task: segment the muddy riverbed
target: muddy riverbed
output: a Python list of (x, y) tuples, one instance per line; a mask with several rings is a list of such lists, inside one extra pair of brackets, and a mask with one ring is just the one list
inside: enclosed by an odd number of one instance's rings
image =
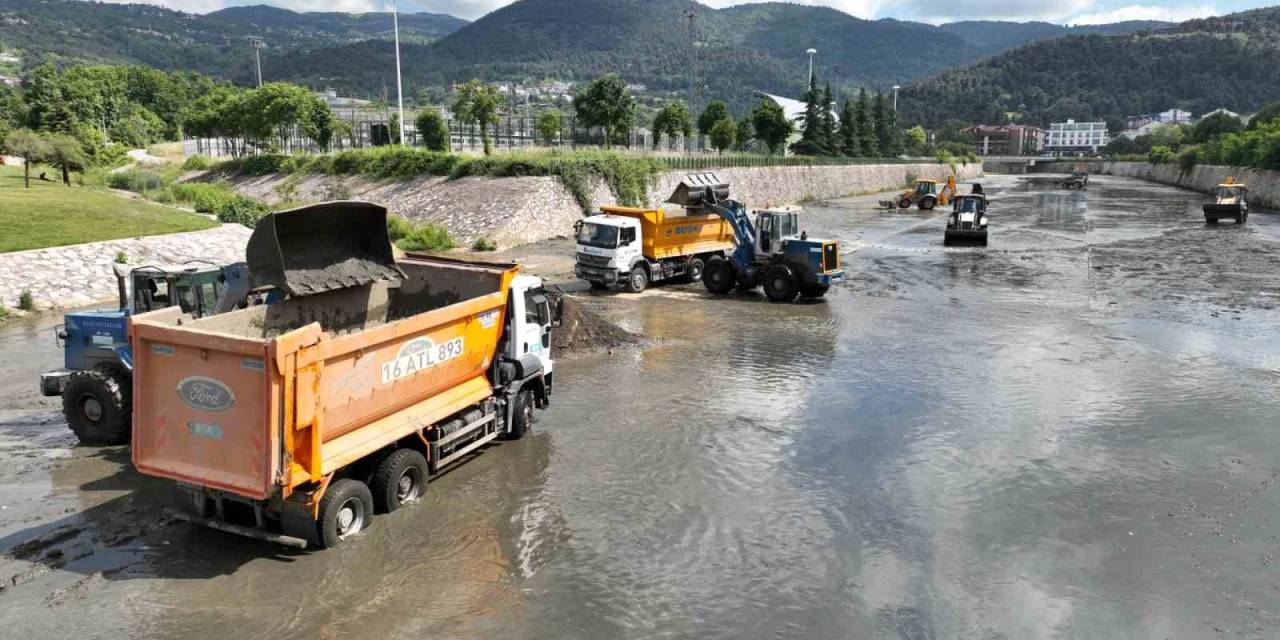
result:
[[(435, 481), (419, 506), (377, 519), (370, 530), (336, 551), (298, 552), (174, 522), (161, 514), (168, 487), (131, 471), (126, 449), (75, 447), (53, 404), (35, 393), (37, 373), (58, 364), (47, 319), (0, 329), (0, 574), (0, 627), (17, 637), (246, 638), (315, 637), (432, 638), (1275, 638), (1280, 618), (1280, 215), (1258, 211), (1244, 227), (1203, 225), (1200, 193), (1099, 175), (1086, 193), (1066, 192), (1013, 177), (988, 177), (993, 219), (989, 248), (943, 249), (940, 213), (875, 210), (877, 196), (811, 204), (803, 227), (842, 240), (851, 281), (815, 304), (771, 305), (760, 296), (710, 298), (698, 285), (659, 286), (641, 295), (583, 294), (586, 304), (646, 341), (557, 365), (557, 398), (529, 439), (495, 446)], [(555, 254), (572, 246), (550, 241), (532, 251), (550, 274), (565, 272)]]

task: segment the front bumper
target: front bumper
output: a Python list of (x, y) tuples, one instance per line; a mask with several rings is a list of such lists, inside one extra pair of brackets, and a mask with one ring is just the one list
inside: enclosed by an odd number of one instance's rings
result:
[(584, 266), (579, 264), (575, 266), (575, 275), (582, 279), (595, 282), (602, 282), (608, 284), (612, 284), (619, 281), (618, 272), (616, 269)]
[(66, 384), (73, 372), (68, 370), (57, 370), (42, 374), (40, 378), (40, 388), (42, 395), (50, 397), (61, 396), (65, 388)]
[(829, 286), (837, 284), (844, 281), (846, 275), (844, 270), (838, 270), (816, 275), (816, 284), (824, 286)]

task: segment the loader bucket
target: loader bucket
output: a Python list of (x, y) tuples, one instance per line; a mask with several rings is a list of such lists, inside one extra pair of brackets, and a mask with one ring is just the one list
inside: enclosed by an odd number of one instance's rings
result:
[(1204, 204), (1203, 209), (1206, 218), (1212, 219), (1231, 218), (1235, 218), (1243, 214), (1243, 207), (1239, 204)]
[(726, 200), (729, 196), (729, 184), (720, 180), (714, 173), (687, 174), (666, 202), (690, 209), (698, 208)]
[(367, 202), (342, 201), (317, 204), (268, 215), (259, 221), (248, 243), (247, 256), (253, 288), (273, 287), (297, 298), (342, 288), (364, 285), (383, 280), (404, 278), (404, 274), (396, 265), (387, 228), (387, 211), (383, 206)]

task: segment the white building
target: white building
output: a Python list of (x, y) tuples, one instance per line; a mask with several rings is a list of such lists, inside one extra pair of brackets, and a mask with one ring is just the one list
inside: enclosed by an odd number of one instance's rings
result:
[(1081, 152), (1096, 152), (1110, 142), (1105, 122), (1090, 122), (1078, 123), (1070, 119), (1063, 123), (1052, 123), (1050, 128), (1046, 131), (1044, 149), (1048, 151)]
[(1245, 120), (1237, 113), (1224, 108), (1219, 108), (1201, 115), (1201, 119), (1207, 118), (1211, 116), (1222, 114), (1243, 122)]

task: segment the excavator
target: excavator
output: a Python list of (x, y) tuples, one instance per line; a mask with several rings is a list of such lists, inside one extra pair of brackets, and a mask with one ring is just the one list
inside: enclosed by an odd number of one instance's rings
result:
[(931, 210), (937, 205), (947, 206), (957, 195), (955, 175), (951, 175), (945, 184), (940, 190), (938, 181), (927, 179), (918, 179), (913, 187), (902, 192), (896, 199), (897, 208), (907, 209), (914, 205), (918, 206), (920, 210)]

